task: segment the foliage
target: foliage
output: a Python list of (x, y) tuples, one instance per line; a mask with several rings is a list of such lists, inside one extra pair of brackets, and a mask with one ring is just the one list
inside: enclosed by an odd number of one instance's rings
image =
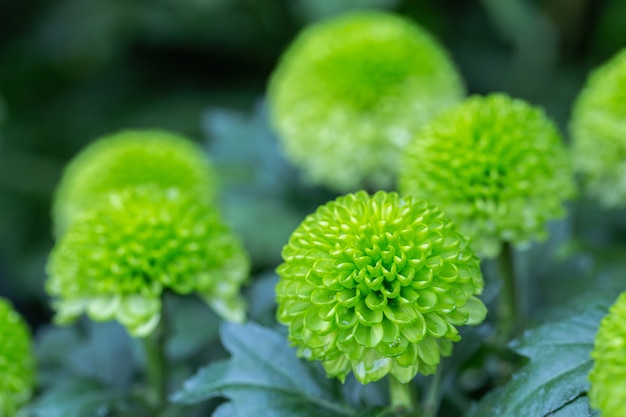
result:
[(208, 150), (215, 162), (220, 188), (220, 204), (224, 218), (242, 238), (254, 264), (261, 268), (272, 267), (280, 260), (280, 252), (283, 245), (307, 211), (289, 201), (296, 197), (300, 200), (307, 198), (316, 199), (320, 191), (309, 187), (303, 187), (296, 179), (296, 171), (287, 165), (280, 152), (275, 135), (268, 125), (266, 104), (262, 102), (257, 102), (251, 115), (245, 115), (237, 111), (220, 108), (209, 109), (203, 116), (203, 123), (211, 140)]
[[(115, 322), (98, 323), (83, 319), (73, 326), (56, 327), (50, 326), (41, 329), (36, 340), (36, 352), (38, 360), (38, 384), (43, 391), (28, 407), (27, 411), (36, 417), (59, 416), (93, 417), (111, 414), (115, 415), (148, 417), (152, 414), (142, 399), (145, 389), (139, 381), (138, 371), (146, 366), (146, 358), (137, 339), (131, 338), (122, 326)], [(164, 299), (165, 311), (170, 320), (168, 326), (170, 335), (166, 349), (166, 362), (176, 380), (181, 381), (190, 376), (197, 365), (193, 358), (212, 361), (219, 357), (220, 345), (216, 343), (217, 335), (216, 323), (208, 325), (204, 322), (217, 323), (216, 318), (201, 301), (169, 296)], [(196, 331), (202, 326), (203, 332)]]
[(133, 376), (138, 366), (130, 339), (121, 326), (111, 323), (99, 324), (84, 322), (79, 326), (64, 328), (45, 328), (38, 335), (37, 350), (40, 385), (46, 391), (28, 407), (28, 411), (37, 417), (50, 416), (86, 417), (107, 414), (119, 408), (129, 408)]
[(187, 403), (197, 403), (216, 396), (225, 396), (232, 401), (217, 408), (215, 415), (237, 417), (250, 415), (261, 409), (272, 410), (273, 415), (300, 417), (354, 415), (354, 411), (349, 406), (340, 403), (334, 394), (332, 381), (326, 379), (319, 370), (299, 361), (283, 336), (280, 334), (253, 324), (240, 325), (223, 325), (220, 337), (232, 356), (229, 360), (214, 363), (202, 369), (192, 378), (187, 381), (182, 390), (173, 396), (175, 401)]
[(593, 362), (590, 356), (599, 322), (605, 315), (609, 302), (606, 298), (594, 299), (587, 297), (582, 306), (572, 307), (568, 310), (570, 317), (545, 324), (537, 328), (527, 331), (523, 337), (513, 342), (512, 347), (515, 352), (528, 358), (529, 362), (513, 375), (512, 379), (504, 387), (489, 394), (469, 412), (467, 417), (514, 416), (547, 416), (562, 415), (593, 416), (597, 414), (589, 409), (586, 393), (590, 387), (587, 378)]

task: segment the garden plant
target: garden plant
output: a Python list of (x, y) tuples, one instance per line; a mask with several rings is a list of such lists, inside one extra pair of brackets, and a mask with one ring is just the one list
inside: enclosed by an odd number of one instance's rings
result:
[[(433, 26), (421, 24), (422, 8), (398, 1), (354, 1), (345, 5), (313, 0), (294, 2), (289, 13), (305, 19), (284, 42), (263, 79), (263, 86), (251, 115), (215, 107), (203, 114), (207, 141), (168, 123), (169, 110), (147, 123), (110, 123), (92, 131), (75, 126), (81, 138), (55, 172), (45, 160), (24, 158), (12, 168), (47, 178), (45, 242), (29, 270), (38, 278), (0, 288), (0, 417), (594, 417), (626, 417), (626, 40), (582, 73), (580, 84), (567, 99), (568, 112), (556, 116), (538, 100), (513, 88), (481, 88)], [(478, 8), (525, 51), (523, 36), (550, 36), (537, 6), (515, 1), (509, 10), (486, 0)], [(115, 9), (129, 22), (166, 22), (171, 5), (159, 10)], [(77, 74), (115, 58), (83, 46)], [(21, 135), (29, 129), (9, 122), (0, 135)], [(226, 3), (217, 1), (211, 10), (198, 9), (198, 13), (219, 13)], [(0, 213), (20, 214), (4, 199)], [(10, 281), (13, 269), (1, 267), (0, 279)], [(101, 102), (116, 93), (105, 88), (98, 92)], [(262, 21), (271, 16), (250, 5)], [(116, 73), (115, 84), (132, 75)], [(86, 6), (67, 0), (67, 8)], [(70, 111), (79, 112), (80, 97)], [(8, 160), (0, 147), (0, 164)], [(8, 110), (14, 96), (9, 86)]]

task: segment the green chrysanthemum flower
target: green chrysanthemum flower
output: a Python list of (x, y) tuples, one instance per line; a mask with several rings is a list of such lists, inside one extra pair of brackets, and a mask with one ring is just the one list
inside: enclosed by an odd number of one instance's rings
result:
[(400, 151), (406, 144), (414, 132), (434, 115), (460, 101), (464, 94), (464, 88), (454, 66), (441, 46), (428, 34), (414, 24), (400, 17), (380, 12), (369, 11), (346, 15), (316, 24), (303, 31), (283, 56), (270, 81), (268, 96), (274, 124), (289, 159), (302, 168), (309, 179), (342, 191), (351, 191), (365, 185), (377, 188), (389, 187), (397, 169), (397, 159)]
[(30, 332), (23, 320), (7, 301), (0, 297), (0, 417), (13, 417), (19, 409), (23, 405), (30, 399), (35, 383), (35, 366), (34, 357), (32, 353)]
[(187, 193), (192, 193), (199, 201), (210, 202), (214, 199), (216, 187), (215, 173), (212, 166), (200, 148), (185, 138), (165, 131), (149, 130), (130, 130), (107, 136), (95, 142), (80, 153), (67, 167), (62, 180), (57, 190), (53, 211), (57, 234), (63, 233), (69, 226), (77, 214), (90, 207), (99, 204), (99, 200), (108, 198), (108, 193), (139, 185), (152, 184), (164, 190), (175, 188)]
[(619, 296), (607, 315), (602, 321), (595, 339), (594, 348), (591, 355), (594, 360), (594, 365), (589, 377), (591, 385), (589, 396), (592, 407), (601, 411), (602, 417), (623, 417), (626, 403), (626, 354), (626, 291)]
[(585, 191), (590, 196), (598, 199), (601, 204), (607, 207), (626, 206), (626, 48), (621, 53), (593, 72), (576, 101), (573, 111), (570, 127), (573, 142), (572, 153), (576, 169), (580, 172)]
[(94, 320), (118, 319), (134, 336), (144, 336), (150, 333), (159, 322), (161, 309), (161, 294), (166, 288), (180, 294), (197, 293), (225, 319), (241, 322), (244, 318), (244, 303), (239, 294), (241, 284), (247, 279), (249, 261), (236, 237), (224, 226), (214, 208), (197, 201), (194, 196), (171, 189), (164, 191), (154, 186), (143, 186), (112, 193), (104, 204), (76, 216), (71, 226), (57, 243), (49, 259), (47, 290), (55, 298), (56, 322), (63, 323), (71, 321), (85, 311)]
[(289, 327), (290, 340), (298, 347), (299, 354), (311, 360), (321, 361), (328, 375), (344, 379), (351, 369), (360, 382), (367, 383), (391, 374), (403, 383), (410, 380), (418, 373), (429, 374), (434, 372), (442, 356), (451, 354), (452, 342), (460, 339), (456, 326), (482, 322), (487, 310), (476, 296), (482, 292), (483, 282), (478, 259), (468, 246), (466, 238), (457, 232), (453, 223), (445, 217), (440, 210), (424, 201), (400, 197), (395, 193), (378, 192), (373, 197), (362, 191), (341, 197), (321, 207), (313, 214), (309, 215), (293, 233), (282, 254), (284, 261), (278, 268), (280, 279), (276, 289), (278, 305), (277, 319)]
[(575, 194), (575, 188), (568, 154), (557, 129), (541, 110), (522, 101), (498, 94), (485, 97), (471, 97), (462, 104), (440, 115), (416, 136), (406, 149), (401, 165), (399, 188), (402, 193), (431, 201), (439, 207), (458, 224), (459, 230), (472, 239), (472, 246), (480, 256), (491, 257), (498, 255), (504, 240), (520, 245), (546, 236), (545, 222), (564, 215), (563, 201)]

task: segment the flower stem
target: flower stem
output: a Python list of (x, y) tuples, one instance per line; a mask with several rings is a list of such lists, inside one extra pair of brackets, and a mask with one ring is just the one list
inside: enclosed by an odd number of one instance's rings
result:
[(148, 391), (147, 396), (147, 400), (154, 412), (153, 416), (159, 416), (167, 406), (167, 380), (165, 351), (166, 329), (165, 310), (163, 309), (160, 322), (156, 329), (149, 335), (143, 339), (143, 343), (146, 356), (146, 380)]
[(502, 284), (501, 293), (498, 304), (497, 319), (498, 339), (501, 343), (505, 344), (513, 337), (517, 330), (519, 323), (519, 303), (517, 291), (517, 285), (515, 277), (515, 267), (513, 259), (513, 249), (509, 242), (505, 242), (498, 259), (499, 263), (499, 270)]
[(428, 388), (428, 390), (424, 399), (423, 404), (424, 413), (422, 417), (436, 417), (441, 402), (441, 398), (440, 391), (443, 373), (443, 365), (444, 364), (440, 363), (433, 378), (432, 379)]
[(399, 411), (415, 411), (414, 417), (421, 417), (421, 414), (417, 404), (416, 392), (412, 387), (411, 383), (405, 384), (399, 381), (393, 376), (389, 375), (388, 379), (389, 383), (389, 389), (392, 408)]

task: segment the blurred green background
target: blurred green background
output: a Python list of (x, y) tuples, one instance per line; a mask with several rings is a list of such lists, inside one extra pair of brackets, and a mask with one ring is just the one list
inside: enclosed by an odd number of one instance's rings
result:
[[(80, 149), (99, 136), (124, 128), (159, 127), (182, 133), (204, 144), (222, 175), (222, 203), (225, 216), (243, 238), (254, 260), (254, 276), (265, 276), (278, 264), (281, 246), (304, 215), (333, 196), (326, 190), (303, 184), (281, 156), (267, 121), (263, 98), (267, 79), (284, 49), (303, 25), (347, 10), (368, 7), (386, 9), (407, 16), (434, 33), (448, 49), (464, 77), (470, 93), (503, 91), (544, 107), (566, 133), (570, 107), (590, 70), (626, 45), (626, 0), (341, 0), (70, 0), (42, 1), (0, 0), (0, 295), (10, 297), (33, 326), (48, 321), (50, 313), (44, 289), (46, 258), (53, 244), (49, 214), (51, 198), (65, 163)], [(595, 236), (597, 222), (608, 221), (593, 208), (596, 217), (584, 228), (597, 243), (611, 240), (606, 235)], [(566, 275), (590, 266), (558, 267)], [(547, 290), (543, 296), (548, 304), (560, 296)], [(578, 217), (589, 219), (584, 209)]]

